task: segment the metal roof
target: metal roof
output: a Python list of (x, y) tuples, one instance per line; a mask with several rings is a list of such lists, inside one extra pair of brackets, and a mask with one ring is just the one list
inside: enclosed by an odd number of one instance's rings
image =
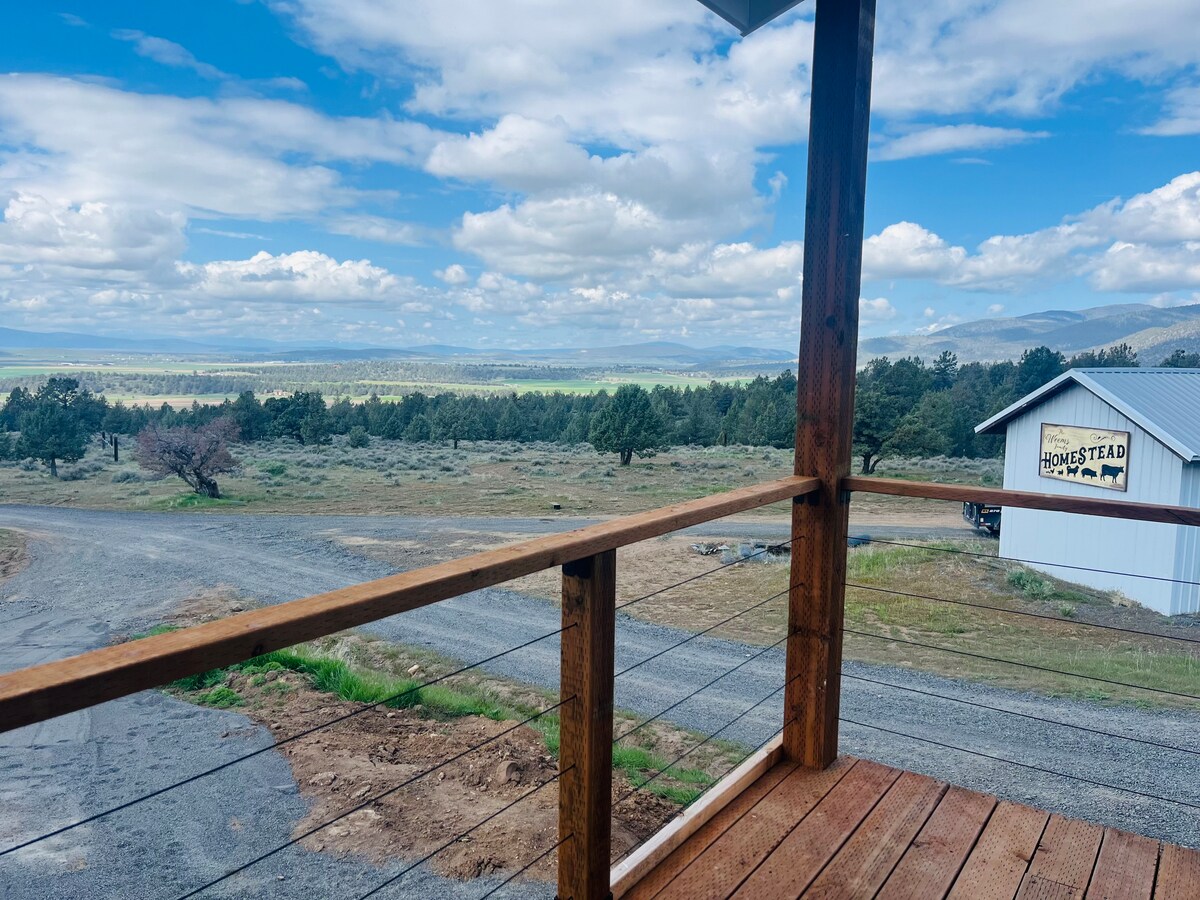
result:
[(1041, 403), (1073, 384), (1082, 386), (1129, 418), (1186, 461), (1200, 461), (1200, 369), (1162, 368), (1091, 368), (1070, 370), (975, 427), (976, 433), (996, 433), (1011, 419)]
[(733, 25), (745, 36), (798, 4), (802, 0), (699, 0), (702, 4)]

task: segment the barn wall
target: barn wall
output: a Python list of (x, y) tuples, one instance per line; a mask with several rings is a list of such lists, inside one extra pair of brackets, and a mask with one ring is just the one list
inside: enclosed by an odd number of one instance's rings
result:
[[(1200, 582), (1200, 527), (1179, 527), (1177, 541), (1175, 578), (1183, 581)], [(1183, 465), (1181, 491), (1179, 505), (1200, 508), (1200, 462)], [(1200, 585), (1180, 583), (1173, 588), (1172, 613), (1200, 612)]]
[[(1182, 460), (1144, 430), (1081, 386), (1075, 385), (1008, 422), (1005, 456), (1005, 488), (1073, 496), (1167, 504), (1178, 504), (1182, 488)], [(1115, 590), (1163, 614), (1189, 610), (1171, 608), (1184, 600), (1172, 582), (1064, 568), (1070, 566), (1155, 576), (1166, 579), (1177, 578), (1176, 556), (1182, 527), (1069, 514), (1005, 508), (1002, 519), (1001, 556), (1032, 561), (1053, 560), (1064, 565), (1036, 565), (1039, 569), (1057, 577), (1106, 590)], [(1122, 493), (1092, 486), (1039, 477), (1040, 427), (1042, 422), (1130, 431), (1127, 491)]]

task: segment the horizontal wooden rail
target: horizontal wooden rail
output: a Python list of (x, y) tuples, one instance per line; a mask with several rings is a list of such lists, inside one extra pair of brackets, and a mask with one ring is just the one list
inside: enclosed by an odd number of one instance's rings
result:
[(993, 488), (857, 476), (843, 478), (841, 483), (844, 490), (930, 499), (958, 501), (1144, 521), (1200, 526), (1200, 509), (1184, 507), (1147, 504), (1125, 501), (1055, 495)]
[(241, 614), (186, 629), (133, 641), (0, 676), (0, 733), (161, 685), (185, 676), (236, 663), (270, 651), (280, 649), (657, 536), (815, 491), (820, 483), (814, 478), (791, 476), (554, 535), (542, 537), (425, 568)]

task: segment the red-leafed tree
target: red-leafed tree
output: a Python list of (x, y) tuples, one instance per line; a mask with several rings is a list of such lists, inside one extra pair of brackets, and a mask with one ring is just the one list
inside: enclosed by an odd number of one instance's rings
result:
[(219, 489), (215, 476), (235, 469), (238, 464), (229, 451), (228, 443), (238, 438), (238, 427), (229, 418), (219, 418), (199, 427), (147, 428), (138, 435), (137, 460), (142, 467), (159, 474), (174, 475), (182, 479), (199, 495), (219, 499)]

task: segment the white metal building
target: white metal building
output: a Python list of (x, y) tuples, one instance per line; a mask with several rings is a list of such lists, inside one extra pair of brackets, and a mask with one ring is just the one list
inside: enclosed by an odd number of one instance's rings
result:
[[(1119, 368), (1070, 370), (976, 427), (976, 433), (1006, 433), (1004, 488), (1008, 489), (1200, 508), (1200, 369)], [(1200, 587), (1182, 582), (1200, 582), (1200, 528), (1012, 508), (1003, 509), (1000, 556), (1039, 563), (1034, 567), (1063, 579), (1119, 592), (1162, 614), (1200, 612)], [(1133, 573), (1155, 577), (1143, 578), (1111, 573)]]

